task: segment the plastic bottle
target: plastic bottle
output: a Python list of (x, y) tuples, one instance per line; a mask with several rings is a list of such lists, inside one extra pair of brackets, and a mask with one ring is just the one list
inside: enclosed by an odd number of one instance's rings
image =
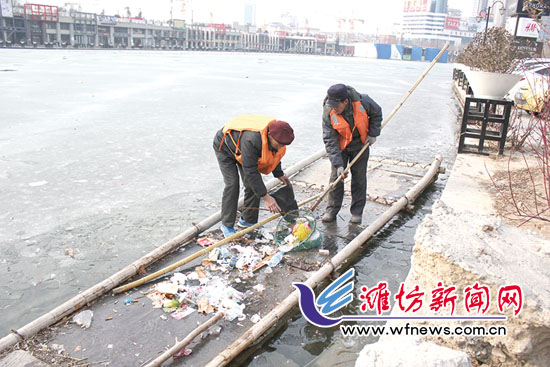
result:
[(267, 263), (268, 266), (270, 267), (274, 267), (279, 264), (284, 255), (284, 252), (280, 251), (278, 251)]
[(218, 248), (214, 248), (209, 254), (209, 259), (212, 261), (217, 261), (220, 256), (220, 249)]
[(230, 255), (228, 248), (224, 245), (219, 247), (220, 251), (220, 257), (221, 259), (225, 259), (229, 257)]

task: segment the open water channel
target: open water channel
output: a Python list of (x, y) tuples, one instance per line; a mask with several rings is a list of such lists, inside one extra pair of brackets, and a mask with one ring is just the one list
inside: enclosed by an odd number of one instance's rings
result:
[[(63, 50), (1, 50), (0, 59), (0, 273), (0, 337), (20, 327), (105, 278), (219, 209), (223, 183), (211, 145), (215, 131), (238, 114), (264, 114), (290, 122), (297, 136), (283, 160), (283, 169), (321, 149), (321, 102), (330, 84), (345, 82), (378, 101), (387, 117), (429, 63), (342, 57), (246, 53)], [(429, 164), (438, 153), (444, 155), (443, 165), (450, 167), (454, 158), (457, 107), (451, 92), (452, 64), (437, 64), (385, 129), (371, 151), (371, 155)], [(355, 263), (359, 284), (373, 284), (386, 279), (395, 290), (409, 270), (414, 231), (444, 186), (446, 176), (442, 176), (421, 200), (425, 204), (413, 214), (402, 214), (372, 240)], [(254, 366), (279, 365), (282, 360), (300, 365), (323, 365), (321, 353), (334, 347), (337, 365), (352, 365), (357, 352), (366, 339), (345, 340), (339, 335), (321, 332), (297, 315), (247, 363)]]

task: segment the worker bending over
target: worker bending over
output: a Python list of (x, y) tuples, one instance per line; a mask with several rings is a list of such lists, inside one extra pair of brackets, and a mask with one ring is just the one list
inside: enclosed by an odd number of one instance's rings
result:
[(225, 184), (222, 200), (222, 223), (221, 228), (226, 238), (235, 233), (234, 226), (237, 214), (239, 194), (239, 172), (244, 185), (244, 209), (237, 225), (244, 228), (251, 226), (258, 222), (260, 200), (261, 198), (271, 213), (279, 213), (281, 209), (274, 198), (268, 194), (261, 175), (271, 173), (286, 185), (290, 185), (290, 181), (281, 168), (281, 160), (286, 151), (286, 145), (291, 144), (294, 139), (293, 129), (288, 123), (267, 116), (249, 115), (241, 115), (227, 122), (224, 127), (217, 132), (214, 138), (213, 145), (218, 162)]

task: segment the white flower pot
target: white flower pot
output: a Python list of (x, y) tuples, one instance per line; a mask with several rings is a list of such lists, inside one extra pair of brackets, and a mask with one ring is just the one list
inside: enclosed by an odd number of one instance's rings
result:
[(515, 74), (509, 74), (486, 72), (480, 71), (464, 70), (464, 72), (471, 88), (476, 98), (502, 99), (515, 84), (521, 79), (521, 75)]

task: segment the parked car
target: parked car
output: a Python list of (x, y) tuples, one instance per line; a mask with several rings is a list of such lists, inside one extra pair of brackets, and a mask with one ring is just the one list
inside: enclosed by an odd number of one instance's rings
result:
[(550, 85), (548, 76), (537, 76), (530, 80), (526, 79), (519, 85), (514, 94), (514, 101), (517, 108), (522, 109), (535, 114), (535, 115), (542, 112), (550, 112)]
[(544, 111), (550, 100), (550, 59), (526, 59), (518, 68), (518, 73), (522, 73), (523, 76), (518, 83), (511, 88), (507, 96), (508, 98), (513, 99), (517, 108), (522, 109), (537, 114)]
[(525, 59), (522, 59), (519, 63), (514, 72), (516, 73), (520, 73), (524, 71), (525, 70), (529, 70), (545, 64), (550, 64), (550, 58), (529, 58)]
[(531, 62), (525, 61), (522, 67), (520, 65), (515, 73), (523, 75), (521, 79), (510, 89), (507, 96), (513, 99), (520, 88), (532, 85), (535, 85), (536, 80), (542, 78), (548, 79), (550, 76), (550, 61), (542, 61), (547, 59), (532, 59), (535, 60), (540, 60), (537, 62)]

